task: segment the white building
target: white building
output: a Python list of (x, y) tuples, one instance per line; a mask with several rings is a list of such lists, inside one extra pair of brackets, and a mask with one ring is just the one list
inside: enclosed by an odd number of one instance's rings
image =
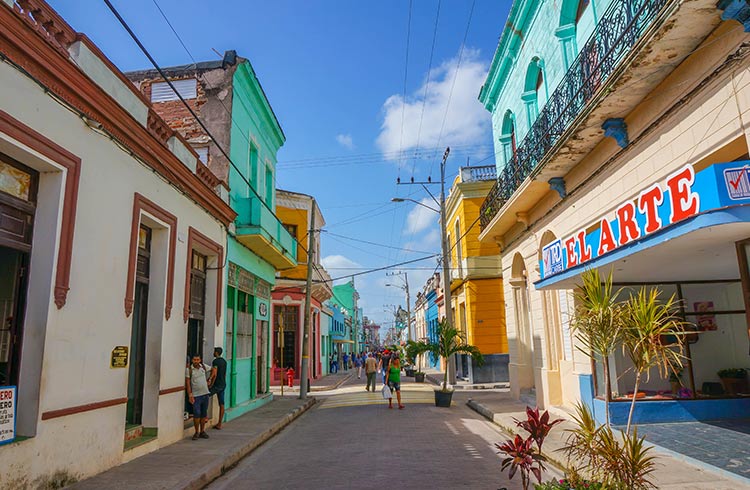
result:
[(33, 2), (37, 9), (29, 12), (11, 0), (0, 2), (0, 159), (0, 300), (6, 318), (0, 330), (0, 385), (17, 386), (16, 440), (0, 447), (0, 488), (42, 487), (55, 475), (57, 479), (81, 479), (183, 438), (185, 354), (199, 351), (209, 358), (213, 347), (222, 343), (222, 283), (226, 229), (235, 213), (214, 190), (218, 180), (198, 161), (196, 153), (153, 112), (150, 105), (85, 35), (77, 33), (43, 2)]

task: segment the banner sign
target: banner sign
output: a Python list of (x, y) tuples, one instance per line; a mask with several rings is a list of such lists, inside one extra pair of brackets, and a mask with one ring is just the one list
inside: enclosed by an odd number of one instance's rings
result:
[(16, 386), (4, 386), (0, 388), (0, 445), (13, 442), (15, 438), (15, 428), (17, 400), (16, 395)]
[(670, 175), (662, 182), (655, 183), (641, 190), (637, 197), (621, 204), (611, 213), (602, 217), (597, 221), (563, 239), (556, 240), (546, 245), (542, 250), (541, 270), (543, 279), (602, 256), (612, 251), (699, 214), (724, 207), (750, 203), (750, 162), (742, 161), (710, 165), (696, 174), (693, 165), (687, 165)]

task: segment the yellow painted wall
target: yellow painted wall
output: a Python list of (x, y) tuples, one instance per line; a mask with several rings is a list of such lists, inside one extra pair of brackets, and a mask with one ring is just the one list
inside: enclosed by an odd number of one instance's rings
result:
[[(457, 238), (462, 235), (466, 234), (461, 240), (462, 257), (490, 256), (498, 254), (498, 249), (496, 245), (492, 243), (480, 243), (478, 239), (481, 230), (478, 223), (475, 223), (478, 217), (484, 198), (462, 198), (456, 207), (454, 212), (448, 216), (448, 232), (450, 236), (451, 257), (454, 264), (457, 259), (457, 255), (458, 247), (454, 246)], [(455, 224), (457, 217), (459, 221), (460, 235), (456, 237)], [(467, 233), (468, 227), (472, 228)]]
[[(459, 295), (463, 291), (463, 299), (465, 299), (467, 335), (469, 343), (477, 347), (484, 354), (501, 354), (508, 353), (508, 344), (505, 317), (505, 310), (502, 278), (468, 280), (454, 292), (453, 303), (457, 313), (461, 311)], [(460, 318), (456, 318), (456, 325), (461, 326), (464, 320)]]
[[(304, 209), (296, 209), (284, 207), (277, 205), (276, 209), (276, 213), (282, 223), (297, 226), (297, 236), (295, 237), (299, 243), (308, 244), (307, 232), (308, 226), (308, 211)], [(307, 253), (299, 245), (297, 248), (297, 260), (298, 264), (295, 268), (281, 272), (281, 276), (284, 278), (305, 280), (307, 277)]]

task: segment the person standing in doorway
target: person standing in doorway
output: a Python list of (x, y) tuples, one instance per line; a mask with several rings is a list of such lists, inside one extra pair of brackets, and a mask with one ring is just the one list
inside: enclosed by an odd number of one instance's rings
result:
[[(400, 375), (401, 367), (399, 358), (396, 356), (390, 363), (386, 376), (386, 382), (391, 391), (395, 391), (398, 403), (398, 408), (403, 410), (404, 406), (401, 402), (400, 383)], [(389, 409), (392, 409), (392, 398), (389, 398)]]
[(201, 438), (208, 439), (209, 437), (205, 430), (207, 419), (209, 396), (209, 390), (208, 385), (213, 383), (212, 374), (212, 368), (202, 362), (202, 357), (198, 354), (193, 355), (191, 365), (186, 369), (185, 380), (186, 389), (190, 403), (193, 405), (193, 415), (195, 432), (192, 438), (194, 440)]
[(213, 428), (221, 431), (225, 413), (225, 401), (226, 377), (227, 362), (222, 356), (224, 350), (220, 347), (216, 347), (214, 350), (214, 359), (212, 362), (211, 376), (212, 380), (210, 387), (211, 394), (216, 394), (219, 406), (219, 421)]
[(377, 362), (370, 352), (369, 352), (365, 361), (365, 372), (367, 380), (366, 391), (369, 391), (371, 384), (372, 386), (372, 391), (375, 392), (376, 384), (376, 380)]

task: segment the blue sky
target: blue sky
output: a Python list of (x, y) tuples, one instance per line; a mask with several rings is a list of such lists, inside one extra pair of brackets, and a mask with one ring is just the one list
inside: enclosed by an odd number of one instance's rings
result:
[[(407, 197), (433, 204), (420, 186), (396, 185), (396, 180), (439, 178), (439, 158), (446, 146), (453, 147), (447, 170), (450, 182), (467, 159), (483, 165), (492, 164), (490, 116), (476, 99), (507, 17), (511, 0), (475, 0), (470, 24), (471, 0), (442, 0), (432, 51), (438, 0), (413, 0), (409, 24), (410, 1), (300, 0), (200, 2), (187, 0), (111, 0), (161, 66), (191, 63), (191, 59), (156, 8), (158, 3), (196, 61), (216, 59), (226, 50), (233, 49), (251, 61), (288, 139), (278, 155), (277, 187), (315, 195), (327, 222), (322, 238), (323, 261), (333, 278), (424, 256), (396, 248), (438, 253), (440, 249), (436, 214), (411, 203), (390, 203), (392, 196)], [(122, 71), (152, 67), (101, 1), (50, 0), (51, 5), (78, 31), (86, 33)], [(383, 305), (404, 305), (403, 291), (383, 285), (398, 281), (380, 272), (355, 278), (367, 316), (384, 323), (393, 319)], [(401, 268), (408, 273), (413, 298), (437, 265), (432, 259)], [(407, 64), (407, 25), (410, 29)]]

